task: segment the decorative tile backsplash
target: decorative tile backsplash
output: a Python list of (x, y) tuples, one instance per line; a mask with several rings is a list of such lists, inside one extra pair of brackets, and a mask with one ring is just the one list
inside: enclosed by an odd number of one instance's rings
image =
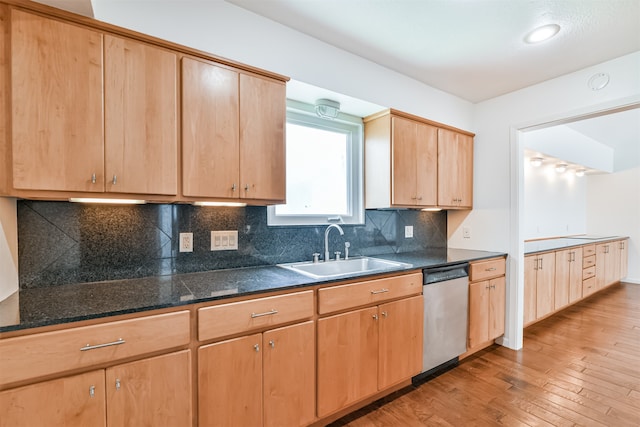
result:
[[(267, 227), (266, 207), (226, 208), (214, 208), (175, 204), (153, 204), (130, 206), (97, 206), (62, 202), (18, 201), (18, 216), (19, 281), (21, 289), (57, 285), (143, 277), (310, 260), (314, 252), (323, 253), (324, 226)], [(430, 247), (446, 247), (446, 212), (426, 212), (410, 210), (367, 210), (365, 225), (343, 225), (344, 237), (333, 231), (330, 235), (330, 252), (338, 251), (344, 252), (344, 241), (351, 242), (350, 256), (375, 255), (418, 250)], [(211, 230), (238, 230), (238, 251), (210, 251), (210, 234)], [(191, 253), (179, 253), (179, 232), (193, 232), (194, 249)], [(414, 238), (404, 238), (404, 225), (413, 225)]]

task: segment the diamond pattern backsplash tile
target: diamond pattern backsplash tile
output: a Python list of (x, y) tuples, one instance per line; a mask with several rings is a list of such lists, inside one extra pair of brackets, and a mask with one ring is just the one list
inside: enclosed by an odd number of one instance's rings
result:
[[(278, 227), (266, 226), (266, 207), (226, 208), (197, 207), (190, 205), (152, 204), (132, 206), (106, 206), (84, 205), (64, 202), (18, 201), (18, 226), (19, 276), (21, 289), (76, 283), (145, 277), (311, 260), (313, 252), (323, 253), (324, 226)], [(410, 210), (367, 210), (364, 225), (343, 225), (345, 236), (330, 234), (330, 253), (337, 251), (344, 252), (344, 242), (351, 242), (350, 255), (378, 255), (419, 250), (431, 247), (446, 247), (446, 212), (426, 212)], [(238, 230), (238, 251), (210, 251), (210, 234), (211, 230)], [(179, 253), (179, 236), (181, 232), (193, 232), (194, 251), (190, 253)], [(404, 238), (404, 225), (414, 226), (414, 238)]]

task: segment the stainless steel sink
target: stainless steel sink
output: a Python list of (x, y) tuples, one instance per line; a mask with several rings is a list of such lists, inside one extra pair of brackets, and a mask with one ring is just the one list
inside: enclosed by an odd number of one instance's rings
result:
[(332, 278), (363, 273), (380, 272), (411, 268), (411, 264), (386, 260), (378, 258), (362, 257), (357, 257), (346, 260), (322, 262), (314, 263), (310, 261), (306, 262), (283, 264), (279, 264), (280, 267), (285, 268), (316, 279), (327, 278)]

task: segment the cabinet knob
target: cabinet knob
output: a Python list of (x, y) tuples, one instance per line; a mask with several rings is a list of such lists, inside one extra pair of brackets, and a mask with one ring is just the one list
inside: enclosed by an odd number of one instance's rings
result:
[(275, 344), (273, 340), (270, 340), (269, 343), (270, 347), (273, 348), (275, 347)]
[(95, 392), (96, 388), (93, 384), (92, 386), (90, 386), (89, 390), (89, 394), (91, 398), (95, 397)]
[(380, 314), (382, 314), (382, 316), (386, 318), (387, 316), (388, 318), (388, 313), (385, 311), (384, 311)]
[(115, 388), (116, 390), (120, 390), (121, 386), (121, 382), (120, 379), (116, 379), (115, 384)]
[(255, 344), (254, 346), (254, 350), (257, 352), (261, 351), (260, 350), (260, 348), (259, 344)]
[(373, 314), (372, 317), (374, 320), (378, 320), (378, 316), (377, 314)]

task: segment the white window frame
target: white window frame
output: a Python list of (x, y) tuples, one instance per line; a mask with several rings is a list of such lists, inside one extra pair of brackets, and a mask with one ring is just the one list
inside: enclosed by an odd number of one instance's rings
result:
[(315, 112), (314, 106), (296, 101), (287, 100), (287, 122), (332, 130), (347, 131), (350, 135), (348, 143), (348, 187), (347, 192), (349, 211), (347, 215), (278, 215), (274, 206), (267, 206), (267, 225), (272, 226), (291, 226), (326, 225), (334, 223), (359, 225), (364, 224), (365, 219), (363, 182), (364, 178), (363, 165), (363, 123), (361, 118), (353, 116), (340, 112), (337, 118), (332, 120), (318, 117)]

